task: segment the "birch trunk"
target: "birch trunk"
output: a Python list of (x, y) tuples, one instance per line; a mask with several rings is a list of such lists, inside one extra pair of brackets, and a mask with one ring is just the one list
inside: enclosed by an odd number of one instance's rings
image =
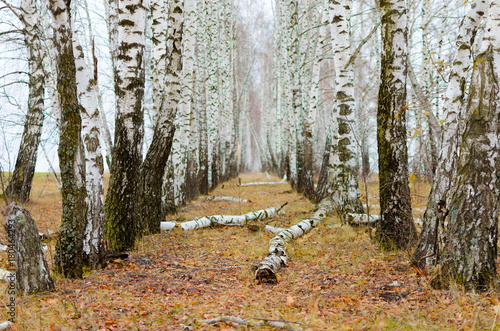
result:
[(416, 241), (416, 230), (412, 218), (411, 202), (408, 176), (408, 157), (406, 141), (406, 115), (407, 105), (406, 100), (407, 54), (407, 31), (406, 2), (402, 0), (381, 0), (380, 4), (382, 15), (382, 37), (383, 47), (381, 65), (381, 84), (379, 90), (379, 95), (377, 119), (377, 131), (378, 144), (381, 218), (376, 235), (382, 247), (389, 248), (407, 248)]
[(206, 92), (207, 108), (207, 112), (208, 160), (208, 181), (209, 189), (215, 188), (218, 183), (218, 159), (219, 151), (220, 131), (219, 124), (221, 120), (219, 110), (221, 106), (219, 96), (219, 69), (218, 63), (220, 56), (220, 49), (218, 46), (220, 42), (219, 33), (220, 26), (218, 16), (221, 10), (221, 4), (219, 1), (215, 2), (205, 0), (206, 20), (207, 21), (206, 30), (208, 40), (207, 43), (207, 61), (206, 65), (207, 71)]
[(332, 192), (334, 192), (333, 198), (338, 206), (339, 211), (343, 214), (348, 213), (362, 213), (363, 209), (359, 196), (357, 169), (357, 161), (356, 152), (357, 148), (354, 135), (355, 121), (354, 78), (354, 70), (352, 61), (350, 61), (350, 35), (349, 26), (351, 1), (347, 0), (340, 2), (329, 0), (329, 6), (332, 41), (334, 54), (334, 61), (336, 73), (335, 78), (335, 86), (336, 84), (335, 96), (337, 111), (337, 149), (338, 157), (335, 158), (336, 163), (332, 164), (334, 173), (333, 182), (329, 183)]
[(417, 247), (412, 257), (412, 263), (422, 268), (432, 266), (439, 262), (440, 256), (440, 250), (438, 246), (438, 240), (439, 226), (443, 224), (448, 206), (449, 197), (456, 171), (457, 153), (460, 140), (460, 131), (464, 110), (464, 103), (467, 73), (471, 65), (472, 49), (477, 31), (481, 21), (488, 8), (488, 0), (479, 0), (469, 11), (462, 22), (457, 40), (456, 53), (446, 93), (445, 108), (445, 119), (442, 126), (442, 133), (440, 139), (440, 150), (437, 167), (423, 220), (423, 226), (418, 240)]
[(24, 35), (24, 42), (27, 50), (29, 73), (29, 84), (28, 107), (20, 146), (13, 174), (5, 191), (11, 199), (24, 203), (29, 200), (30, 193), (37, 159), (37, 154), (43, 127), (44, 115), (45, 73), (43, 69), (44, 65), (45, 49), (42, 38), (44, 34), (40, 29), (41, 22), (36, 3), (34, 0), (22, 0), (21, 5), (22, 10), (19, 17), (24, 25), (23, 33)]
[(15, 274), (13, 271), (7, 278), (8, 280), (15, 279), (17, 289), (29, 294), (34, 294), (39, 292), (54, 291), (54, 282), (50, 274), (48, 266), (43, 252), (41, 240), (36, 225), (29, 212), (25, 209), (13, 203), (7, 207), (3, 220), (3, 224), (6, 231), (9, 244), (8, 249), (9, 256), (15, 253), (15, 266), (11, 260), (9, 270), (16, 269)]
[(83, 277), (83, 233), (85, 229), (86, 215), (86, 206), (85, 201), (87, 194), (85, 184), (85, 166), (83, 162), (84, 157), (83, 145), (81, 137), (81, 125), (80, 106), (78, 102), (75, 61), (73, 52), (70, 1), (58, 0), (50, 0), (49, 4), (54, 20), (54, 36), (57, 48), (57, 88), (60, 100), (61, 110), (61, 127), (58, 152), (62, 184), (62, 200), (63, 208), (61, 226), (59, 233), (59, 240), (56, 245), (55, 268), (65, 276), (79, 278)]
[(180, 95), (179, 108), (177, 119), (176, 131), (174, 136), (172, 160), (175, 170), (173, 182), (174, 198), (174, 206), (178, 207), (186, 203), (186, 188), (187, 168), (188, 162), (187, 158), (190, 134), (192, 93), (194, 68), (195, 50), (196, 16), (196, 0), (185, 0), (183, 28), (182, 65), (182, 82)]
[(110, 13), (109, 18), (113, 18), (111, 22), (111, 40), (112, 58), (114, 58), (116, 106), (115, 133), (109, 184), (105, 204), (105, 236), (109, 243), (109, 249), (118, 252), (133, 248), (137, 234), (138, 186), (140, 178), (139, 174), (142, 161), (143, 125), (143, 101), (145, 77), (143, 60), (144, 56), (146, 11), (142, 0), (132, 0), (125, 2), (110, 0)]
[(164, 94), (160, 96), (161, 100), (157, 123), (154, 130), (153, 139), (141, 168), (141, 179), (139, 189), (140, 208), (136, 211), (139, 218), (139, 233), (147, 232), (151, 234), (160, 232), (160, 222), (164, 220), (165, 214), (162, 202), (162, 182), (171, 148), (175, 129), (174, 121), (180, 96), (182, 67), (182, 48), (184, 0), (178, 0), (169, 3), (168, 26), (168, 32), (166, 37), (165, 58), (166, 65), (165, 88)]
[(207, 107), (207, 70), (208, 54), (207, 49), (208, 45), (207, 34), (206, 35), (207, 24), (205, 4), (205, 0), (199, 0), (197, 8), (197, 19), (198, 27), (196, 31), (196, 36), (197, 42), (196, 44), (197, 58), (195, 70), (196, 74), (196, 89), (197, 111), (199, 115), (198, 127), (199, 135), (199, 168), (197, 177), (198, 183), (198, 190), (200, 194), (208, 194), (209, 188), (208, 148)]
[[(298, 20), (298, 0), (290, 0), (288, 6), (288, 12), (289, 18), (287, 36), (289, 39), (288, 59), (288, 63), (290, 74), (290, 78), (289, 82), (290, 86), (287, 91), (289, 94), (288, 100), (291, 101), (290, 107), (285, 108), (288, 113), (288, 129), (288, 149), (289, 171), (288, 175), (291, 185), (294, 189), (297, 187), (298, 176), (297, 165), (297, 119), (301, 105), (299, 93), (300, 84), (299, 75), (299, 43)], [(295, 98), (294, 95), (294, 89), (295, 91)]]
[(97, 68), (94, 68), (94, 77), (90, 78), (89, 73), (82, 49), (75, 31), (73, 35), (73, 49), (75, 54), (76, 78), (78, 96), (81, 104), (82, 128), (82, 135), (85, 148), (86, 183), (87, 197), (86, 201), (87, 209), (87, 215), (83, 245), (86, 260), (92, 268), (97, 268), (101, 261), (103, 254), (104, 200), (104, 187), (103, 178), (104, 166), (100, 143), (100, 122), (98, 101), (97, 94)]
[[(441, 270), (445, 282), (452, 279), (466, 288), (484, 290), (490, 287), (496, 287), (497, 267), (498, 220), (500, 183), (498, 176), (500, 165), (499, 145), (500, 131), (498, 106), (500, 101), (499, 92), (500, 64), (500, 2), (492, 0), (488, 12), (488, 21), (480, 52), (474, 61), (474, 67), (465, 119), (467, 124), (462, 137), (457, 173), (457, 182), (451, 199), (446, 244), (444, 248)], [(432, 284), (439, 287), (442, 277), (436, 277)]]

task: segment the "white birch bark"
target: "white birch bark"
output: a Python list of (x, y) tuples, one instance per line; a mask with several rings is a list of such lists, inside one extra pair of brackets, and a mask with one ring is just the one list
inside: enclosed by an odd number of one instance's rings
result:
[(176, 129), (172, 146), (171, 160), (174, 172), (172, 181), (173, 199), (172, 205), (175, 208), (184, 204), (186, 199), (187, 156), (189, 143), (191, 119), (191, 110), (194, 67), (195, 49), (196, 17), (196, 0), (185, 0), (183, 36), (183, 69), (181, 83), (181, 97), (179, 102), (176, 120)]
[(342, 212), (350, 212), (363, 213), (361, 202), (359, 199), (359, 193), (356, 166), (356, 152), (357, 148), (354, 135), (355, 119), (354, 80), (354, 72), (353, 63), (349, 61), (350, 57), (350, 32), (349, 28), (351, 0), (346, 0), (341, 2), (330, 0), (328, 4), (332, 40), (334, 55), (334, 61), (336, 73), (335, 78), (335, 96), (337, 112), (337, 149), (338, 157), (334, 158), (335, 163), (330, 165), (334, 172), (333, 181), (329, 183), (330, 190), (335, 194), (331, 197), (335, 200), (338, 210)]
[(209, 186), (208, 155), (208, 141), (207, 118), (207, 69), (208, 55), (207, 51), (208, 43), (208, 37), (206, 31), (207, 20), (206, 18), (207, 12), (205, 8), (205, 0), (198, 0), (197, 7), (197, 19), (196, 42), (196, 61), (195, 65), (196, 87), (196, 112), (198, 116), (197, 125), (198, 139), (198, 143), (196, 147), (198, 151), (198, 163), (199, 163), (197, 175), (197, 189), (200, 194), (208, 194)]
[(437, 244), (438, 227), (443, 224), (447, 208), (453, 181), (455, 177), (458, 148), (460, 141), (460, 129), (464, 112), (464, 108), (467, 73), (472, 63), (472, 50), (476, 34), (482, 18), (487, 11), (489, 0), (478, 0), (462, 21), (457, 41), (457, 46), (446, 94), (444, 111), (445, 115), (440, 140), (440, 151), (436, 171), (423, 220), (423, 227), (411, 262), (421, 267), (431, 267), (438, 262), (440, 253)]
[[(81, 106), (82, 126), (82, 136), (85, 148), (86, 187), (87, 191), (86, 203), (87, 205), (87, 215), (85, 231), (83, 239), (83, 249), (92, 267), (97, 267), (103, 251), (104, 201), (104, 187), (103, 178), (104, 166), (100, 143), (100, 122), (98, 101), (97, 94), (97, 77), (90, 77), (86, 61), (76, 33), (74, 31), (73, 36), (73, 49), (75, 57), (77, 92)], [(94, 68), (96, 73), (98, 68)]]
[(300, 87), (299, 72), (299, 52), (298, 9), (298, 0), (290, 0), (288, 5), (289, 21), (288, 25), (287, 38), (290, 38), (290, 51), (288, 55), (288, 62), (290, 74), (290, 88), (288, 89), (290, 104), (291, 107), (288, 107), (288, 112), (289, 130), (288, 135), (289, 143), (288, 147), (290, 175), (289, 178), (291, 184), (293, 188), (296, 188), (297, 180), (297, 120), (301, 99), (299, 91)]
[(206, 20), (207, 20), (206, 33), (208, 34), (207, 53), (207, 61), (206, 65), (207, 71), (206, 91), (207, 95), (207, 123), (208, 145), (208, 180), (209, 188), (214, 188), (218, 182), (218, 172), (217, 174), (220, 136), (219, 124), (221, 119), (219, 110), (221, 106), (219, 96), (220, 92), (218, 62), (220, 57), (219, 36), (220, 23), (218, 16), (221, 10), (221, 1), (214, 2), (205, 0)]
[(210, 196), (205, 198), (206, 201), (221, 201), (240, 202), (251, 202), (250, 200), (246, 199), (239, 198), (228, 196)]
[(240, 224), (244, 224), (251, 221), (260, 220), (284, 214), (282, 207), (273, 207), (248, 213), (244, 215), (218, 215), (202, 217), (195, 220), (184, 222), (179, 225), (184, 230), (194, 230), (211, 226), (222, 225)]
[[(499, 209), (500, 181), (498, 174), (500, 167), (499, 143), (500, 139), (499, 104), (500, 52), (500, 1), (492, 0), (486, 13), (488, 18), (482, 43), (479, 53), (475, 58), (470, 90), (465, 117), (466, 126), (462, 138), (457, 166), (457, 182), (451, 198), (447, 239), (443, 252), (441, 267), (442, 274), (447, 280), (451, 279), (464, 286), (466, 290), (474, 289), (483, 291), (497, 286), (498, 213)], [(436, 287), (440, 287), (437, 283), (440, 277), (436, 277), (431, 284)]]
[(41, 8), (32, 0), (21, 0), (21, 9), (18, 16), (24, 27), (22, 31), (24, 36), (24, 43), (27, 51), (29, 74), (29, 88), (28, 105), (25, 119), (24, 128), (14, 170), (5, 192), (12, 199), (24, 203), (29, 200), (41, 137), (44, 119), (44, 97), (46, 81), (46, 70), (44, 70), (44, 65), (46, 54), (44, 44), (45, 43), (42, 22), (39, 12)]
[(280, 232), (270, 240), (268, 254), (265, 258), (253, 266), (256, 279), (261, 283), (277, 284), (277, 273), (282, 267), (286, 267), (289, 259), (286, 249), (287, 242), (295, 239), (309, 232), (321, 222), (326, 216), (331, 207), (327, 201), (323, 201), (318, 206), (318, 208), (312, 217), (308, 219), (305, 219), (294, 225)]
[(143, 59), (146, 40), (145, 36), (146, 10), (142, 0), (127, 0), (123, 1), (109, 0), (109, 18), (112, 56), (114, 60), (114, 71), (116, 102), (115, 135), (109, 188), (107, 192), (105, 206), (105, 234), (108, 239), (112, 250), (118, 252), (133, 247), (137, 233), (137, 199), (140, 168), (143, 159), (142, 150), (144, 131), (143, 102), (145, 75)]

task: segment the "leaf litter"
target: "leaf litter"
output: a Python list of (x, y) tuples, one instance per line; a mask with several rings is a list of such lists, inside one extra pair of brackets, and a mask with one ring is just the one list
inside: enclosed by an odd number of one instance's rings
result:
[[(430, 289), (429, 283), (431, 276), (409, 266), (409, 252), (383, 252), (371, 241), (366, 226), (353, 227), (341, 224), (335, 216), (329, 216), (316, 229), (288, 244), (289, 266), (278, 273), (278, 285), (257, 285), (250, 270), (251, 264), (265, 257), (271, 234), (263, 229), (267, 223), (277, 227), (287, 227), (310, 214), (314, 206), (286, 184), (238, 187), (236, 178), (210, 192), (210, 196), (231, 196), (251, 200), (247, 202), (208, 201), (202, 196), (181, 209), (177, 214), (168, 216), (166, 221), (191, 220), (205, 215), (240, 214), (287, 202), (286, 213), (266, 222), (256, 222), (259, 228), (256, 232), (244, 227), (216, 227), (190, 232), (178, 229), (143, 238), (126, 257), (113, 259), (101, 270), (87, 272), (82, 280), (57, 279), (57, 292), (18, 297), (14, 330), (243, 330), (247, 329), (275, 330), (279, 327), (266, 326), (258, 321), (281, 322), (285, 329), (307, 330), (500, 330), (500, 296), (494, 292), (478, 294), (464, 292), (459, 286), (452, 286), (447, 292)], [(58, 230), (60, 220), (61, 203), (50, 177), (40, 175), (35, 179), (34, 188), (38, 198), (28, 205), (40, 229)], [(417, 181), (412, 189), (413, 204), (424, 209), (428, 185)], [(266, 174), (242, 174), (242, 182), (280, 181), (275, 177), (267, 178)], [(375, 180), (369, 186), (371, 204), (378, 204)], [(2, 283), (1, 301), (7, 303), (6, 283)], [(52, 264), (53, 240), (49, 240), (48, 259)], [(0, 311), (0, 320), (7, 320), (7, 308)], [(1, 255), (1, 267), (7, 263), (7, 256)], [(220, 322), (212, 324), (201, 323), (212, 319)], [(244, 325), (234, 321), (256, 322)]]

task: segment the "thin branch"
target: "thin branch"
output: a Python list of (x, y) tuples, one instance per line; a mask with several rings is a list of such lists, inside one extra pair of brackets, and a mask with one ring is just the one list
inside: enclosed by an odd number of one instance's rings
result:
[(377, 23), (372, 30), (368, 35), (368, 36), (363, 39), (358, 46), (350, 58), (347, 64), (346, 63), (346, 68), (353, 64), (353, 63), (361, 49), (368, 41), (377, 30), (380, 25), (381, 25), (381, 21)]

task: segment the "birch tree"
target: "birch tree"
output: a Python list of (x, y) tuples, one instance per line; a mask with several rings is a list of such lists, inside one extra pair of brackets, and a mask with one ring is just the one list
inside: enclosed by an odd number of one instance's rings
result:
[[(164, 177), (166, 164), (171, 150), (175, 129), (174, 121), (180, 96), (182, 67), (182, 47), (183, 25), (184, 0), (178, 0), (169, 3), (168, 18), (168, 30), (164, 42), (166, 42), (164, 57), (166, 63), (165, 78), (164, 76), (165, 92), (160, 96), (161, 100), (157, 122), (153, 135), (153, 139), (141, 168), (141, 180), (139, 188), (140, 202), (137, 212), (140, 218), (138, 226), (142, 232), (147, 229), (149, 233), (160, 233), (160, 223), (164, 218), (164, 211), (162, 203), (162, 181)], [(157, 39), (161, 43), (163, 39)]]
[(381, 62), (381, 84), (379, 88), (379, 95), (377, 119), (377, 132), (379, 159), (380, 213), (381, 217), (376, 234), (381, 246), (389, 248), (406, 248), (416, 240), (416, 231), (412, 217), (411, 202), (408, 176), (408, 155), (406, 141), (406, 117), (407, 105), (406, 101), (407, 49), (407, 33), (406, 4), (404, 0), (380, 0), (380, 6), (382, 14), (382, 42), (383, 46)]
[(81, 278), (83, 274), (83, 235), (86, 217), (86, 209), (85, 166), (83, 162), (83, 145), (81, 137), (81, 126), (80, 107), (77, 96), (76, 71), (72, 40), (71, 13), (70, 8), (71, 0), (50, 0), (49, 4), (54, 20), (54, 37), (57, 47), (57, 88), (60, 100), (61, 110), (61, 126), (58, 152), (61, 171), (63, 208), (61, 226), (59, 233), (59, 240), (56, 245), (55, 266), (64, 276)]
[(328, 4), (334, 56), (334, 61), (336, 73), (335, 78), (336, 91), (335, 91), (337, 130), (335, 137), (336, 151), (338, 155), (333, 159), (334, 163), (330, 164), (332, 173), (329, 188), (333, 195), (335, 207), (343, 213), (363, 213), (363, 208), (359, 199), (358, 179), (356, 165), (356, 145), (354, 133), (355, 102), (354, 97), (354, 74), (353, 61), (350, 61), (350, 34), (349, 25), (351, 1), (347, 0), (340, 2), (330, 0)]
[(43, 41), (44, 33), (40, 29), (41, 25), (40, 10), (34, 0), (21, 0), (21, 9), (17, 15), (24, 26), (23, 32), (25, 45), (27, 50), (29, 74), (29, 88), (28, 105), (23, 134), (12, 177), (5, 191), (9, 197), (22, 203), (26, 203), (29, 199), (37, 158), (37, 154), (42, 132), (44, 117), (44, 104), (45, 82), (44, 59), (45, 55)]
[(116, 105), (115, 133), (109, 184), (105, 204), (105, 236), (109, 242), (109, 247), (114, 251), (122, 251), (133, 247), (137, 232), (137, 220), (139, 176), (142, 161), (143, 125), (143, 109), (142, 105), (144, 90), (144, 66), (143, 62), (145, 43), (145, 29), (146, 11), (142, 0), (132, 0), (125, 2), (114, 0), (109, 0), (109, 18), (113, 18), (110, 23), (112, 57), (114, 61), (114, 70)]
[(433, 284), (439, 287), (451, 279), (464, 286), (468, 289), (473, 288), (482, 290), (495, 285), (497, 274), (498, 213), (500, 188), (498, 174), (500, 168), (499, 143), (499, 121), (498, 117), (500, 65), (500, 2), (492, 0), (487, 11), (488, 19), (481, 48), (474, 60), (474, 66), (465, 118), (466, 127), (462, 137), (457, 173), (457, 182), (451, 199), (446, 243), (444, 249), (440, 275), (434, 279)]
[[(81, 106), (82, 128), (82, 135), (85, 148), (86, 185), (87, 197), (86, 201), (87, 209), (87, 216), (84, 236), (83, 241), (83, 249), (85, 254), (85, 258), (91, 267), (95, 268), (100, 264), (104, 249), (103, 244), (104, 210), (104, 184), (103, 179), (104, 165), (100, 142), (100, 121), (97, 91), (97, 66), (93, 71), (94, 75), (90, 78), (88, 67), (81, 46), (75, 31), (73, 34), (73, 41), (75, 57), (76, 75), (77, 90)], [(94, 61), (95, 66), (98, 61)]]
[(465, 107), (466, 84), (467, 74), (472, 63), (472, 50), (477, 32), (482, 18), (487, 11), (489, 1), (481, 0), (475, 3), (462, 21), (457, 42), (456, 52), (446, 94), (445, 107), (445, 119), (443, 123), (440, 145), (441, 147), (436, 171), (423, 220), (423, 226), (418, 240), (417, 247), (412, 257), (413, 264), (422, 267), (430, 267), (436, 264), (440, 258), (440, 250), (438, 244), (438, 237), (439, 227), (443, 225), (447, 212), (450, 192), (456, 173), (456, 166), (460, 135), (459, 129), (461, 125)]
[(172, 148), (172, 155), (171, 159), (173, 164), (174, 172), (173, 180), (174, 202), (175, 207), (183, 205), (186, 201), (187, 158), (191, 125), (191, 110), (193, 90), (193, 82), (195, 51), (196, 15), (196, 0), (183, 0), (185, 1), (182, 46), (182, 70), (180, 98), (177, 115), (176, 126)]

